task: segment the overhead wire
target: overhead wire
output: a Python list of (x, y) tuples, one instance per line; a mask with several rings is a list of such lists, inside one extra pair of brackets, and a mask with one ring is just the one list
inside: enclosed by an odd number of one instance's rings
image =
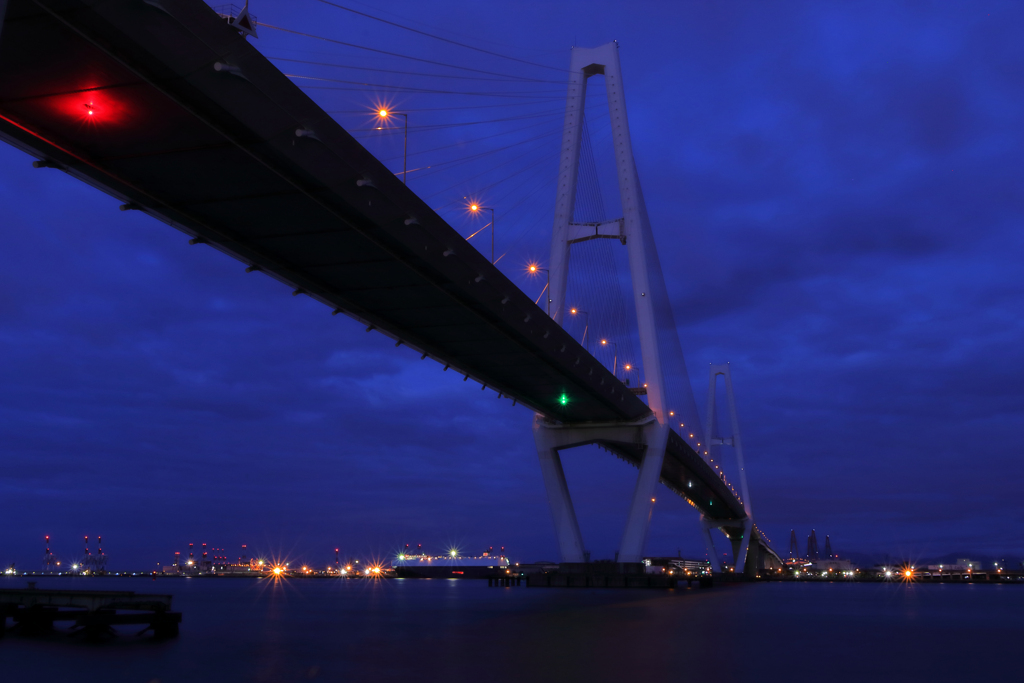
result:
[[(516, 249), (522, 240), (540, 225), (545, 219), (521, 221), (516, 218), (520, 209), (539, 191), (550, 184), (542, 165), (554, 155), (548, 153), (536, 158), (530, 158), (541, 145), (528, 146), (523, 152), (496, 164), (490, 164), (484, 172), (473, 176), (478, 180), (516, 162), (522, 162), (519, 168), (486, 185), (475, 187), (474, 192), (483, 193), (526, 174), (522, 179), (497, 199), (499, 203), (518, 193), (532, 182), (539, 180), (511, 206), (504, 208), (502, 215), (521, 227), (513, 232), (513, 241), (497, 260), (501, 259)], [(363, 91), (374, 89), (413, 94), (488, 97), (499, 97), (503, 99), (525, 98), (530, 101), (523, 102), (447, 107), (424, 108), (419, 111), (446, 111), (540, 104), (564, 98), (562, 89), (542, 90), (524, 90), (492, 92), (419, 87), (376, 83), (296, 74), (290, 74), (292, 78), (361, 87), (348, 88), (299, 84), (303, 88), (312, 90)], [(474, 75), (412, 73), (374, 67), (361, 67), (344, 64), (285, 58), (279, 60), (288, 62), (380, 73), (394, 73), (431, 78), (501, 82), (510, 85), (533, 83), (558, 82), (477, 69), (358, 45), (312, 34), (269, 26), (270, 28), (310, 38), (391, 56), (459, 70), (495, 78), (487, 78)], [(564, 113), (564, 108), (553, 111), (531, 112), (487, 120), (433, 124), (420, 124), (409, 128), (423, 132), (530, 119), (543, 119), (512, 130), (414, 152), (409, 156), (421, 155), (520, 132), (536, 126), (548, 124), (547, 118)], [(531, 142), (538, 142), (561, 132), (561, 125), (557, 129), (506, 145), (457, 158), (440, 161), (412, 171), (424, 170), (417, 179), (498, 154), (513, 148), (521, 148)], [(384, 20), (380, 21), (464, 47), (477, 48)], [(465, 184), (464, 180), (425, 197), (432, 198)], [(388, 127), (375, 127), (371, 129), (349, 129), (353, 132), (389, 131)], [(337, 110), (331, 113), (348, 113), (369, 114), (371, 109), (364, 110)], [(584, 182), (586, 196), (593, 195), (587, 178)], [(439, 211), (460, 201), (456, 200), (437, 207)], [(467, 240), (487, 229), (486, 225), (471, 234)], [(508, 57), (482, 49), (478, 50), (499, 57)], [(403, 108), (402, 112), (418, 111), (414, 108)], [(375, 19), (379, 19), (363, 13), (354, 12)], [(343, 5), (338, 8), (353, 11)], [(359, 138), (369, 140), (373, 135)], [(597, 106), (608, 106), (605, 101)], [(547, 168), (547, 173), (558, 171)], [(393, 129), (399, 132), (405, 127)], [(595, 267), (585, 269), (594, 272)], [(323, 2), (332, 6), (336, 3)]]
[[(465, 145), (493, 138), (498, 137), (548, 124), (549, 123), (545, 121), (528, 124), (528, 125), (511, 130), (480, 137), (465, 141), (461, 141), (425, 150), (417, 151), (409, 154), (409, 157), (441, 150)], [(382, 159), (383, 161), (396, 160), (402, 158), (402, 155)], [(531, 138), (522, 142), (528, 142), (538, 138)]]
[[(631, 379), (638, 374), (639, 358), (634, 352), (619, 276), (607, 277), (618, 270), (609, 248), (616, 245), (611, 240), (594, 240), (572, 245), (573, 279), (594, 295), (586, 305), (593, 310), (588, 333), (593, 340), (596, 326), (619, 344), (617, 375)], [(522, 240), (535, 231), (546, 219), (519, 220), (518, 213), (534, 195), (549, 185), (547, 174), (552, 171), (541, 166), (553, 156), (546, 154), (531, 159), (540, 143), (475, 175), (477, 180), (517, 162), (522, 162), (519, 168), (485, 185), (475, 187), (474, 192), (482, 193), (518, 178), (494, 203), (500, 203), (519, 192), (519, 201), (502, 209), (505, 222), (513, 221), (512, 240), (495, 262), (515, 252)], [(528, 100), (520, 102), (444, 107), (402, 108), (402, 112), (450, 111), (502, 107), (541, 105), (564, 98), (562, 89), (485, 91), (422, 87), (293, 74), (288, 75), (294, 79), (354, 86), (350, 88), (301, 84), (306, 89), (353, 92), (371, 89), (400, 93)], [(473, 75), (427, 73), (281, 57), (279, 61), (314, 66), (427, 78), (502, 83), (506, 85), (560, 82), (485, 70), (378, 49), (303, 32), (267, 25), (271, 29), (357, 49), (465, 72)], [(527, 130), (565, 111), (559, 110), (532, 112), (484, 120), (414, 125), (409, 129), (424, 132), (533, 119), (543, 119), (523, 127), (413, 152), (410, 156), (429, 154)], [(600, 222), (606, 218), (593, 158), (591, 134), (584, 115), (584, 141), (580, 162), (578, 207), (582, 215)], [(510, 144), (453, 159), (442, 160), (412, 171), (422, 171), (418, 179), (551, 137), (562, 131), (553, 130)], [(555, 68), (485, 50), (382, 19), (324, 0), (317, 1), (426, 36), (495, 56), (551, 69)], [(425, 197), (432, 198), (465, 184), (464, 180)], [(488, 223), (465, 238), (470, 240), (494, 224)], [(367, 110), (335, 110), (331, 113), (371, 113)], [(388, 128), (376, 127), (372, 129), (352, 128), (349, 132), (369, 132)], [(632, 370), (623, 371), (621, 366), (628, 358)], [(537, 301), (542, 299), (547, 289), (546, 284)], [(520, 191), (534, 182), (528, 193)], [(440, 205), (439, 210), (460, 200)], [(574, 216), (574, 222), (589, 222)]]
[[(538, 91), (521, 91), (516, 93), (500, 92), (484, 92), (447, 90), (423, 88), (374, 83), (291, 74), (283, 74), (289, 78), (355, 85), (382, 90), (416, 93), (433, 94), (444, 94), (509, 98), (526, 96), (531, 98), (548, 97), (546, 93), (558, 92), (554, 90)], [(353, 89), (328, 86), (317, 86), (305, 85), (300, 87), (313, 89), (336, 90), (348, 91)], [(561, 100), (561, 95), (556, 97)], [(553, 95), (551, 99), (557, 99)]]
[[(458, 33), (449, 29), (436, 26), (388, 11), (375, 4), (371, 4), (357, 0), (348, 0), (351, 4), (360, 5), (379, 12), (379, 13), (393, 16), (408, 23), (417, 24), (424, 27), (438, 32), (447, 33), (456, 36), (469, 39), (475, 36)], [(513, 49), (524, 49), (522, 46), (509, 44), (500, 42), (489, 37), (487, 42)], [(540, 50), (531, 48), (525, 51), (534, 52), (541, 54), (548, 54), (563, 53), (564, 49), (550, 50)]]
[[(520, 141), (495, 150), (488, 150), (458, 158), (439, 162), (413, 170), (419, 171), (422, 170), (432, 169), (432, 172), (442, 170), (446, 170), (451, 167), (478, 160), (497, 152), (521, 146), (525, 142), (534, 141), (550, 137), (556, 133), (550, 132), (535, 137), (527, 141)], [(525, 154), (537, 148), (537, 146), (532, 146)], [(421, 178), (432, 173), (424, 173), (417, 177)], [(497, 168), (501, 166), (493, 166), (492, 168)], [(513, 160), (520, 158), (516, 156)]]
[[(529, 106), (533, 104), (548, 104), (549, 100), (537, 100), (532, 102), (526, 102), (502, 103), (478, 105), (469, 105), (445, 107), (437, 107), (415, 108), (402, 107), (399, 111), (402, 113), (409, 112), (451, 111), (456, 110), (479, 109), (503, 107), (508, 107)], [(329, 114), (374, 114), (375, 108), (367, 108), (356, 110), (324, 110)]]
[[(484, 186), (476, 188), (475, 193), (481, 193), (493, 187), (507, 179), (513, 177), (533, 166), (527, 166), (514, 173), (508, 175), (500, 181)], [(445, 194), (450, 192), (460, 185), (466, 185), (466, 180), (461, 180), (453, 185), (425, 197), (427, 199), (435, 197), (439, 194)], [(537, 147), (534, 148), (523, 154), (491, 167), (485, 172), (491, 172), (521, 158)], [(456, 199), (439, 206), (434, 209), (439, 210), (461, 201), (460, 199)]]
[(567, 69), (542, 64), (502, 54), (443, 37), (378, 17), (326, 0), (317, 0), (323, 4), (327, 5), (411, 32), (485, 54), (541, 68), (549, 69), (567, 73)]
[(271, 60), (327, 67), (397, 74), (405, 76), (413, 76), (467, 80), (474, 80), (492, 82), (518, 82), (541, 83), (564, 85), (564, 81), (548, 79), (536, 79), (520, 77), (514, 79), (506, 76), (500, 77), (487, 77), (449, 74), (435, 74), (405, 71), (394, 69), (386, 69), (375, 67), (358, 66), (281, 57), (270, 57)]
[[(438, 162), (409, 172), (432, 169), (430, 173), (424, 173), (417, 177), (421, 178), (440, 170), (447, 170), (454, 166), (488, 156), (494, 153), (520, 146), (524, 144), (557, 135), (561, 129), (556, 129), (530, 138), (526, 140), (520, 140), (505, 146), (476, 153), (455, 159)], [(542, 125), (547, 122), (538, 122), (510, 131), (505, 131), (476, 139), (477, 141), (509, 134)], [(488, 172), (504, 166), (528, 154), (532, 150), (528, 150), (525, 153), (490, 168)], [(454, 185), (439, 192), (426, 196), (429, 198), (448, 191), (465, 182), (461, 180)], [(464, 143), (455, 143), (415, 154), (419, 154), (455, 146), (460, 146)], [(381, 161), (392, 161), (404, 157), (397, 156), (384, 159)]]
[[(538, 118), (550, 118), (554, 116), (558, 116), (561, 112), (546, 112), (542, 113), (537, 113), (518, 115), (494, 119), (440, 124), (433, 124), (411, 125), (407, 129), (411, 131), (420, 130), (420, 131), (445, 129), (487, 124), (510, 121), (524, 120)], [(398, 132), (403, 129), (399, 127), (390, 127), (384, 128), (377, 127), (369, 129), (349, 129), (349, 132), (359, 131), (362, 132), (369, 130), (393, 130)]]
[[(620, 246), (614, 239), (594, 239), (575, 243), (570, 246), (570, 263), (566, 302), (567, 307), (576, 306), (579, 316), (565, 316), (566, 323), (575, 318), (572, 323), (574, 333), (582, 342), (584, 331), (587, 335), (587, 345), (607, 367), (634, 387), (640, 384), (640, 362), (636, 352), (620, 275), (613, 250)], [(573, 218), (574, 223), (598, 223), (608, 220), (599, 181), (590, 128), (585, 116), (582, 121), (580, 154), (577, 167), (577, 188)], [(601, 339), (608, 341), (603, 345), (599, 343)]]
[[(494, 152), (519, 146), (527, 142), (541, 139), (559, 134), (561, 130), (553, 130), (546, 133), (536, 136), (525, 141), (520, 141), (495, 150), (489, 150), (464, 157), (459, 162), (468, 161), (486, 156)], [(489, 171), (499, 168), (525, 155), (524, 154), (502, 163), (496, 166), (492, 166)], [(442, 192), (450, 191), (462, 183), (462, 181), (454, 185), (432, 195), (427, 195), (427, 198), (431, 198)], [(440, 162), (432, 166), (438, 167), (446, 163)], [(432, 171), (429, 173), (423, 173), (420, 177), (428, 175), (436, 171)], [(531, 124), (530, 128), (540, 124)], [(494, 137), (501, 134), (496, 134), (492, 136), (487, 137)]]
[[(504, 198), (499, 198), (499, 203), (500, 201)], [(606, 123), (605, 125), (609, 125), (608, 126), (610, 129), (610, 125)], [(558, 131), (556, 132), (560, 132), (562, 131)], [(556, 170), (557, 172), (557, 169)]]
[[(516, 250), (521, 242), (527, 237), (533, 234), (536, 230), (550, 221), (550, 216), (543, 216), (532, 221), (521, 228), (514, 238), (512, 244), (508, 246), (502, 255), (502, 257)], [(557, 167), (545, 180), (545, 182), (537, 186), (523, 201), (534, 195), (538, 191), (544, 187), (552, 187), (557, 176)], [(606, 125), (610, 131), (610, 123), (607, 119), (600, 124), (603, 129)]]
[[(530, 169), (542, 162), (549, 159), (549, 157), (542, 157), (533, 162), (495, 182), (477, 189), (477, 193), (487, 190), (506, 180)], [(522, 154), (507, 161), (502, 164), (497, 165), (489, 169), (485, 173), (490, 172), (513, 161), (516, 161), (536, 150), (540, 146), (535, 146)], [(464, 185), (466, 181), (464, 180), (440, 192), (437, 192), (427, 197), (432, 197), (443, 192), (449, 192), (459, 185)], [(459, 201), (458, 199), (441, 206), (446, 207)], [(435, 171), (431, 171), (420, 176), (427, 175)]]
[(331, 43), (384, 55), (450, 68), (488, 75), (505, 77), (509, 79), (529, 81), (529, 78), (457, 65), (403, 54), (348, 42), (309, 33), (272, 25), (260, 22), (259, 26), (274, 30), (319, 40)]

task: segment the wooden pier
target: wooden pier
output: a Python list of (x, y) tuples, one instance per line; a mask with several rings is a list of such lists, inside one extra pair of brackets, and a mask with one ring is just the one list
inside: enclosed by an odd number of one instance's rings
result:
[(0, 637), (5, 634), (8, 618), (13, 618), (16, 630), (25, 635), (39, 635), (54, 631), (54, 622), (73, 621), (72, 632), (90, 638), (103, 637), (114, 634), (113, 625), (146, 625), (139, 634), (151, 631), (156, 638), (169, 638), (178, 636), (181, 612), (171, 612), (172, 595), (138, 594), (131, 591), (58, 590), (38, 589), (35, 582), (29, 582), (26, 589), (0, 589)]

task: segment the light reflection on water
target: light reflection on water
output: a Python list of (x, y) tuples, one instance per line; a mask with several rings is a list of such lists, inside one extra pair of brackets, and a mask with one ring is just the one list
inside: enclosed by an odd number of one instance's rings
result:
[[(390, 580), (292, 579), (277, 581), (242, 579), (205, 579), (37, 578), (39, 588), (85, 588), (174, 594), (174, 608), (184, 614), (179, 638), (163, 642), (132, 636), (139, 627), (123, 628), (121, 638), (95, 645), (60, 635), (34, 640), (10, 633), (0, 641), (0, 679), (13, 681), (54, 680), (254, 682), (439, 680), (504, 682), (650, 679), (722, 681), (962, 681), (1012, 673), (1011, 662), (1024, 634), (1024, 586), (770, 583), (672, 591), (494, 588), (479, 580)], [(23, 587), (24, 578), (3, 578), (0, 587)]]

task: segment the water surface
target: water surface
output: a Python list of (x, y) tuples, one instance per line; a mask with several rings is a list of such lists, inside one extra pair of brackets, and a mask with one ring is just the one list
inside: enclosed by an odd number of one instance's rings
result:
[[(174, 594), (174, 608), (184, 614), (179, 638), (161, 642), (130, 635), (141, 627), (122, 628), (120, 638), (97, 645), (59, 634), (41, 639), (22, 637), (11, 631), (0, 642), (0, 680), (103, 680), (108, 683), (199, 681), (235, 682), (468, 680), (493, 682), (609, 680), (812, 681), (977, 681), (990, 676), (1018, 678), (1014, 657), (1024, 641), (1024, 586), (813, 583), (761, 583), (661, 591), (598, 589), (491, 588), (482, 580), (384, 580), (123, 579), (112, 578), (38, 578), (38, 587), (125, 590)], [(22, 587), (26, 579), (4, 578), (0, 587)]]

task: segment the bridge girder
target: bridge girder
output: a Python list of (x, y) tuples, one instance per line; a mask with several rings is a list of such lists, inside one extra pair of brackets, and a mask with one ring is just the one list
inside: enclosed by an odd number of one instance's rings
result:
[(359, 322), (548, 417), (564, 420), (638, 419), (650, 409), (516, 286), (207, 5), (200, 0), (7, 0), (0, 16), (0, 138), (40, 159), (39, 165), (60, 169), (188, 235), (192, 243), (210, 246)]

